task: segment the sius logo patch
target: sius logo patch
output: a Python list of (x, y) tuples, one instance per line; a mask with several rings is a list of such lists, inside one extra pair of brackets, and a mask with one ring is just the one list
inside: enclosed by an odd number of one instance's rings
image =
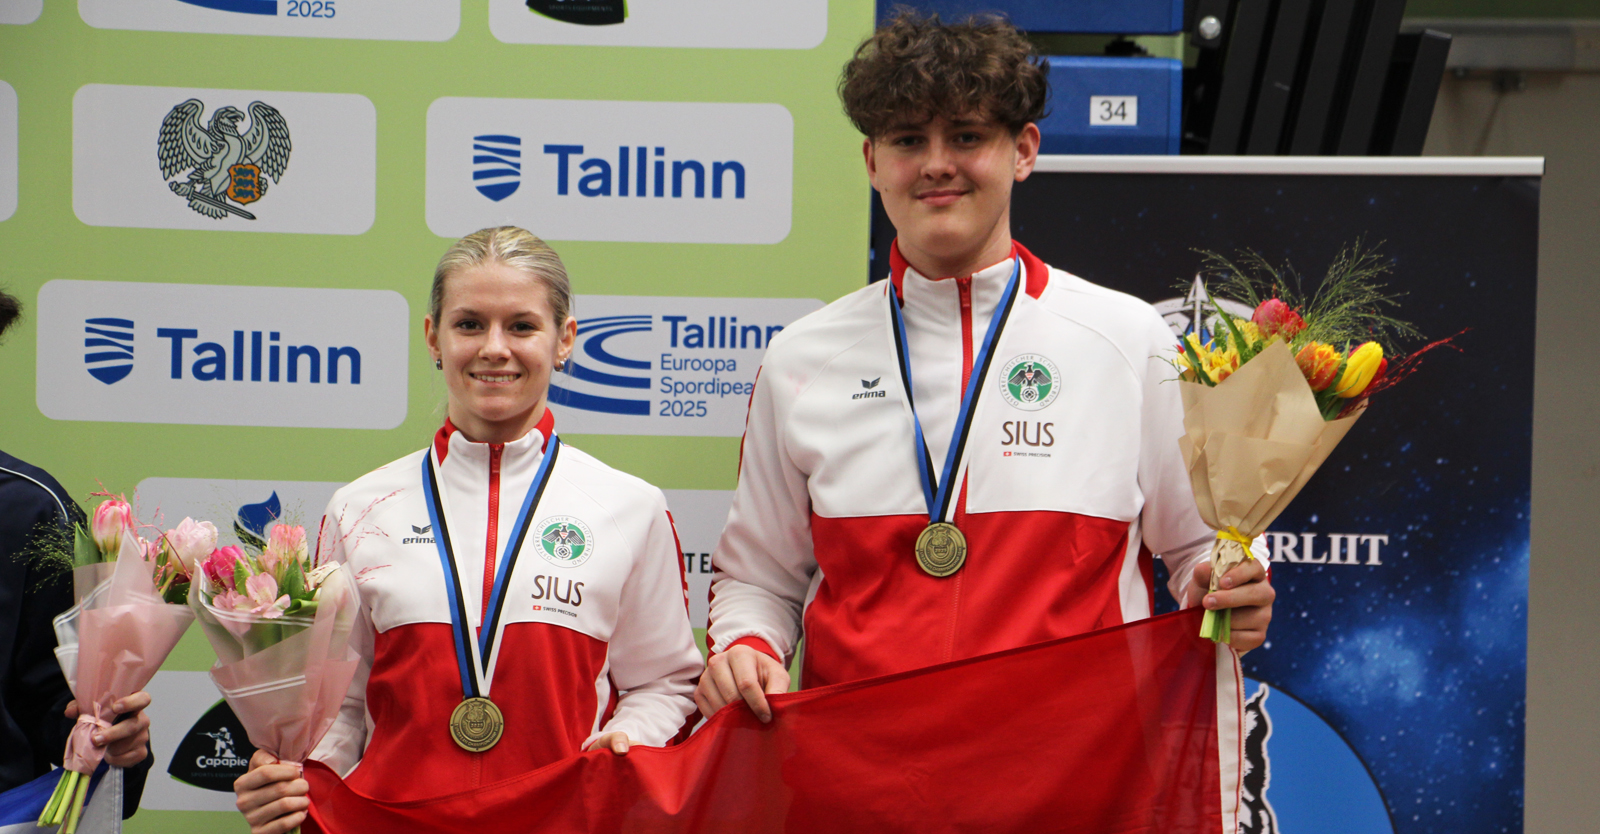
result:
[(1056, 365), (1045, 356), (1034, 354), (1021, 354), (1003, 365), (999, 376), (1000, 394), (1010, 406), (1027, 411), (1038, 411), (1050, 405), (1059, 394), (1060, 373)]
[(479, 192), (490, 200), (501, 201), (515, 193), (520, 185), (522, 162), (521, 141), (519, 137), (501, 134), (487, 134), (473, 137), (473, 179)]
[(538, 522), (534, 529), (539, 530), (540, 552), (547, 562), (563, 568), (570, 568), (582, 565), (593, 555), (595, 544), (593, 533), (582, 520), (569, 516), (552, 516)]
[(134, 322), (128, 319), (103, 317), (85, 319), (85, 349), (99, 349), (85, 354), (84, 360), (92, 377), (108, 385), (113, 384), (125, 378), (133, 370), (134, 332)]

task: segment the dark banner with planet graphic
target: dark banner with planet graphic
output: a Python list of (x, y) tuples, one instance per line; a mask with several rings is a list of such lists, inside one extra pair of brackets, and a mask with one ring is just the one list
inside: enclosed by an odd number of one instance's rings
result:
[(1229, 304), (1196, 282), (1204, 250), (1230, 255), (1252, 249), (1274, 264), (1291, 264), (1311, 289), (1343, 248), (1361, 240), (1390, 263), (1389, 287), (1404, 294), (1396, 314), (1433, 340), (1457, 334), (1452, 350), (1429, 352), (1416, 373), (1380, 396), (1268, 534), (1277, 599), (1267, 646), (1245, 656), (1250, 727), (1243, 832), (1250, 834), (1522, 832), (1532, 403), (1539, 178), (1495, 172), (1495, 160), (1475, 160), (1477, 173), (1430, 175), (1037, 172), (1015, 190), (1013, 222), (1015, 237), (1051, 265), (1155, 303), (1178, 335)]

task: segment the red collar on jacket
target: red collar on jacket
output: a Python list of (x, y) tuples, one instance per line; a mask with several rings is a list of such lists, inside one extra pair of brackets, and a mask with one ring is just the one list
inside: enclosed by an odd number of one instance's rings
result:
[[(1018, 242), (1013, 241), (1012, 252), (1008, 257), (1021, 256), (1025, 272), (1025, 292), (1036, 299), (1040, 297), (1048, 282), (1049, 270), (1047, 265)], [(904, 274), (909, 265), (900, 253), (897, 237), (891, 244), (890, 255), (890, 280), (899, 294), (903, 295), (904, 291), (903, 286)]]
[[(448, 454), (448, 447), (450, 435), (459, 431), (447, 417), (444, 423), (435, 435), (434, 446), (438, 461), (442, 463)], [(554, 420), (553, 413), (547, 408), (534, 428), (541, 433), (543, 440), (541, 444), (541, 451), (547, 448), (549, 438), (553, 430)]]

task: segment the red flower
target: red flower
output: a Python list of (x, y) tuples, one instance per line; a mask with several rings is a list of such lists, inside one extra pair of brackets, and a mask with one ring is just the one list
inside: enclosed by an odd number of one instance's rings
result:
[(1306, 327), (1305, 323), (1300, 315), (1279, 299), (1273, 298), (1262, 303), (1254, 312), (1251, 319), (1260, 329), (1264, 336), (1280, 335), (1285, 339), (1291, 339)]

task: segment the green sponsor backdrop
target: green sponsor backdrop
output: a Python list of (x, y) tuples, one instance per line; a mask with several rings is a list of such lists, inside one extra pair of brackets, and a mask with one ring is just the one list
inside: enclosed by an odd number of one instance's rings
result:
[[(0, 284), (27, 303), (29, 312), (0, 349), (0, 448), (52, 472), (81, 502), (101, 486), (123, 493), (147, 477), (345, 481), (421, 446), (442, 420), (444, 393), (425, 352), (420, 332), (432, 266), (450, 242), (431, 233), (424, 221), (426, 112), (442, 96), (661, 101), (771, 102), (785, 106), (794, 117), (794, 190), (792, 232), (775, 245), (652, 244), (552, 241), (568, 265), (577, 293), (832, 299), (862, 284), (866, 274), (868, 200), (857, 135), (840, 112), (834, 89), (839, 69), (872, 24), (871, 0), (829, 0), (827, 38), (812, 50), (767, 50), (536, 46), (499, 43), (490, 33), (486, 0), (463, 0), (459, 32), (445, 42), (398, 42), (101, 30), (85, 25), (71, 0), (52, 0), (31, 25), (0, 25), (0, 78), (15, 88), (19, 101), (18, 210), (0, 225)], [(416, 325), (410, 345), (410, 395), (406, 421), (394, 430), (336, 430), (53, 421), (35, 405), (35, 300), (40, 287), (52, 279), (386, 289), (405, 295)], [(366, 234), (348, 236), (90, 227), (76, 219), (72, 203), (72, 102), (75, 91), (88, 83), (354, 93), (370, 98), (377, 110), (377, 219)], [(577, 435), (567, 439), (608, 463), (667, 489), (732, 489), (736, 478), (738, 438)], [(129, 832), (244, 831), (238, 814), (146, 810), (127, 823)], [(171, 656), (166, 669), (200, 671), (209, 667), (213, 655), (196, 628)], [(130, 128), (128, 141), (147, 145), (155, 166), (155, 137)]]

